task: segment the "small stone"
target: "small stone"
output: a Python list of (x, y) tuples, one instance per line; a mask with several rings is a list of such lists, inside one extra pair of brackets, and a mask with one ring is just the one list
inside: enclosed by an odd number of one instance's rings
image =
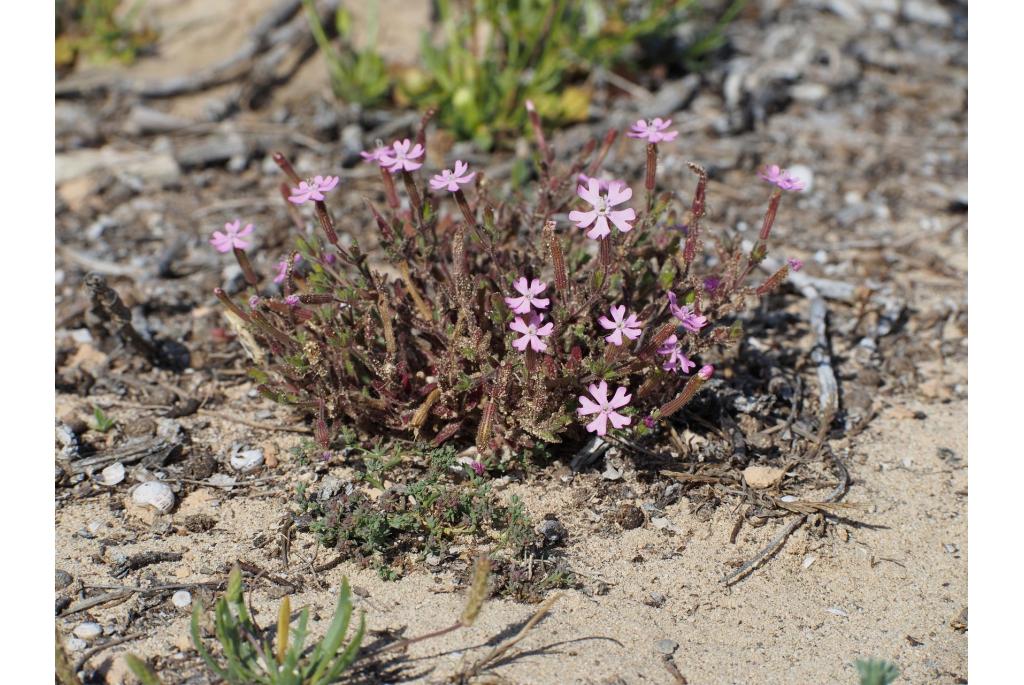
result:
[(646, 605), (655, 608), (660, 608), (667, 600), (667, 596), (663, 593), (655, 591), (648, 594), (642, 602)]
[(226, 474), (218, 473), (207, 479), (207, 482), (212, 486), (230, 488), (237, 484), (237, 479)]
[(92, 622), (83, 622), (76, 627), (73, 632), (75, 636), (87, 642), (91, 642), (102, 635), (103, 631), (102, 627), (98, 623)]
[(849, 614), (844, 610), (838, 607), (830, 607), (825, 610), (829, 613), (845, 618), (849, 618)]
[(907, 20), (937, 27), (949, 27), (952, 23), (952, 15), (937, 2), (924, 0), (906, 0), (903, 5), (903, 15)]
[(812, 190), (814, 183), (814, 172), (810, 167), (803, 165), (794, 165), (788, 168), (788, 172), (793, 176), (801, 180), (805, 183), (805, 187), (804, 192), (808, 193)]
[(69, 651), (77, 652), (85, 650), (87, 646), (86, 642), (80, 638), (76, 637), (70, 637), (65, 641), (65, 645)]
[(175, 607), (182, 608), (190, 607), (192, 600), (191, 594), (185, 590), (178, 590), (171, 596), (171, 602)]
[(165, 515), (173, 509), (175, 502), (175, 495), (169, 486), (162, 482), (153, 480), (145, 482), (138, 486), (132, 494), (132, 501), (139, 506), (148, 506)]
[(236, 470), (242, 473), (249, 473), (258, 469), (264, 462), (264, 455), (261, 449), (248, 450), (235, 452), (230, 458), (230, 465)]
[(546, 542), (550, 544), (556, 544), (565, 540), (568, 534), (564, 525), (556, 519), (551, 518), (543, 521), (537, 526), (536, 531), (544, 537)]
[(630, 530), (638, 528), (644, 524), (644, 515), (640, 508), (631, 504), (623, 503), (619, 508), (615, 515), (615, 521), (625, 530)]
[(817, 558), (813, 556), (806, 556), (802, 563), (802, 568), (806, 570), (811, 567), (810, 566), (814, 564)]
[(125, 480), (125, 467), (121, 462), (116, 462), (108, 466), (101, 471), (101, 482), (105, 485), (110, 486), (114, 486)]
[(669, 655), (673, 654), (679, 648), (679, 643), (670, 639), (662, 639), (655, 642), (654, 648), (657, 653)]
[(757, 489), (767, 489), (779, 483), (785, 474), (784, 469), (772, 467), (758, 466), (751, 465), (747, 467), (743, 472), (744, 481), (752, 488)]
[(73, 582), (73, 578), (69, 572), (59, 569), (55, 569), (55, 589), (60, 590), (66, 588)]
[(621, 471), (609, 465), (602, 474), (603, 479), (611, 481), (615, 481), (621, 479), (622, 475)]

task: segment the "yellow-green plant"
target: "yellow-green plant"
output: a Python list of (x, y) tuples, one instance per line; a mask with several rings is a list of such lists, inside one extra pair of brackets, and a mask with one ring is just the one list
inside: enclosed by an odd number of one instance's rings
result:
[(352, 29), (351, 15), (343, 8), (339, 8), (335, 16), (335, 28), (338, 39), (337, 45), (331, 42), (321, 21), (313, 0), (304, 0), (306, 13), (315, 41), (325, 57), (335, 95), (343, 101), (366, 106), (377, 104), (387, 97), (391, 89), (391, 81), (385, 62), (376, 49), (378, 20), (375, 3), (371, 3), (371, 8), (368, 35), (368, 44), (358, 50), (351, 41)]
[(358, 627), (343, 649), (353, 611), (350, 588), (347, 579), (343, 579), (334, 617), (325, 635), (309, 653), (305, 647), (309, 609), (305, 608), (300, 612), (294, 633), (290, 641), (291, 627), (290, 600), (285, 596), (280, 606), (277, 630), (273, 648), (270, 638), (258, 629), (249, 616), (243, 595), (241, 571), (236, 566), (230, 574), (226, 592), (216, 603), (214, 609), (215, 635), (221, 646), (223, 663), (218, 662), (203, 643), (200, 633), (200, 621), (203, 609), (198, 601), (192, 615), (191, 634), (195, 647), (210, 669), (219, 677), (231, 685), (326, 685), (337, 681), (356, 659), (365, 630), (365, 616), (361, 614)]

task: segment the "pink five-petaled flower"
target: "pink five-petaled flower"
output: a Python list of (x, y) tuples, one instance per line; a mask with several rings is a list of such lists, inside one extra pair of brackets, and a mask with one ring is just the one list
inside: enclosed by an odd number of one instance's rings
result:
[(759, 177), (764, 180), (775, 185), (782, 190), (789, 191), (802, 191), (805, 187), (804, 181), (792, 175), (786, 170), (781, 168), (777, 165), (767, 165), (759, 171)]
[(386, 155), (389, 148), (379, 143), (372, 151), (361, 151), (360, 155), (365, 162), (373, 162), (380, 163), (382, 156)]
[(597, 179), (598, 183), (599, 192), (605, 193), (609, 191), (609, 183), (616, 182), (624, 184), (624, 182), (613, 179), (595, 177), (591, 177), (582, 172), (578, 174), (577, 180), (579, 184), (588, 184), (591, 178)]
[(683, 348), (674, 334), (664, 341), (658, 350), (658, 353), (669, 358), (663, 363), (662, 368), (667, 371), (676, 372), (681, 372), (687, 375), (691, 369), (696, 366), (695, 363), (688, 359), (681, 349)]
[[(273, 280), (274, 283), (279, 284), (283, 282), (287, 278), (288, 266), (288, 260), (282, 260), (277, 265), (277, 274)], [(297, 265), (301, 260), (301, 255), (296, 254), (292, 263)]]
[(414, 161), (424, 156), (424, 147), (418, 143), (414, 146), (408, 138), (401, 141), (394, 141), (392, 145), (379, 155), (379, 164), (386, 168), (393, 174), (403, 170), (408, 171), (416, 170), (422, 166), (422, 162)]
[(692, 308), (686, 305), (679, 307), (674, 292), (669, 291), (668, 296), (670, 309), (672, 313), (681, 323), (684, 328), (692, 332), (696, 333), (707, 324), (707, 317), (696, 314)]
[(598, 319), (599, 323), (603, 328), (614, 331), (604, 339), (615, 346), (621, 346), (623, 342), (623, 335), (633, 341), (641, 335), (642, 322), (638, 320), (636, 315), (632, 313), (625, 317), (626, 309), (624, 305), (610, 307), (611, 319), (603, 316)]
[(291, 189), (292, 194), (288, 198), (293, 204), (302, 204), (308, 201), (323, 201), (325, 198), (323, 194), (335, 188), (339, 181), (339, 177), (335, 176), (330, 176), (324, 177), (319, 175), (307, 181), (300, 182), (299, 186)]
[(631, 127), (631, 131), (626, 135), (629, 137), (643, 139), (650, 143), (667, 142), (675, 139), (678, 133), (677, 131), (666, 131), (672, 123), (672, 119), (666, 119), (656, 118), (652, 120), (637, 120)]
[(600, 436), (604, 436), (607, 431), (607, 422), (610, 420), (614, 428), (621, 428), (631, 423), (630, 417), (617, 413), (616, 409), (626, 406), (631, 401), (631, 395), (627, 394), (627, 389), (620, 386), (609, 401), (608, 396), (608, 385), (604, 380), (597, 385), (591, 384), (588, 389), (594, 399), (592, 400), (584, 395), (579, 396), (580, 406), (577, 411), (579, 416), (597, 414), (597, 417), (586, 426), (587, 432), (595, 432)]
[(284, 302), (289, 306), (294, 308), (299, 306), (301, 302), (299, 296), (294, 294), (288, 296), (284, 298)]
[(540, 338), (551, 335), (554, 327), (552, 322), (543, 323), (543, 314), (533, 314), (528, 324), (522, 317), (516, 317), (514, 321), (510, 323), (510, 329), (524, 335), (512, 343), (515, 348), (520, 351), (526, 351), (528, 344), (536, 352), (544, 352), (548, 346)]
[(242, 239), (253, 232), (253, 226), (251, 223), (242, 228), (240, 219), (237, 219), (233, 222), (224, 223), (225, 232), (217, 231), (214, 232), (209, 242), (214, 246), (217, 251), (224, 253), (229, 252), (236, 248), (242, 250), (249, 248), (249, 242)]
[(454, 170), (444, 169), (441, 173), (432, 177), (429, 182), (431, 187), (435, 190), (441, 190), (446, 189), (451, 192), (455, 192), (459, 190), (459, 186), (471, 182), (474, 177), (476, 172), (466, 174), (468, 170), (468, 165), (460, 160), (456, 160)]
[(533, 306), (538, 309), (546, 309), (550, 303), (549, 299), (536, 297), (546, 289), (547, 284), (535, 278), (530, 283), (525, 276), (513, 282), (514, 287), (522, 295), (518, 297), (506, 297), (505, 302), (515, 314), (528, 314)]
[(787, 262), (790, 268), (794, 271), (799, 271), (803, 266), (803, 261), (797, 258), (788, 258)]
[(577, 190), (578, 195), (593, 206), (590, 211), (573, 210), (569, 215), (570, 220), (577, 223), (577, 228), (585, 228), (593, 224), (593, 228), (586, 235), (592, 239), (602, 239), (611, 233), (608, 224), (609, 219), (621, 232), (629, 232), (633, 226), (628, 222), (636, 219), (635, 211), (631, 208), (613, 211), (611, 208), (629, 200), (633, 191), (621, 181), (610, 181), (607, 193), (601, 194), (599, 180), (590, 177), (586, 188), (581, 184)]

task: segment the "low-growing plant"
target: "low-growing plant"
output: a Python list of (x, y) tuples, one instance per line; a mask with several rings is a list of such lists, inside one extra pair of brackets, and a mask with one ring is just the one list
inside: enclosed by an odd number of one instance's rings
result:
[[(336, 14), (337, 44), (331, 42), (310, 0), (305, 0), (314, 37), (326, 58), (334, 92), (343, 101), (366, 105), (381, 102), (392, 88), (399, 104), (411, 103), (420, 108), (436, 107), (442, 125), (460, 139), (470, 139), (486, 150), (499, 141), (510, 140), (528, 129), (523, 104), (531, 99), (546, 119), (559, 124), (585, 120), (589, 115), (592, 85), (587, 79), (595, 69), (634, 68), (645, 44), (667, 45), (675, 28), (692, 19), (698, 9), (692, 0), (657, 0), (639, 3), (631, 0), (585, 0), (578, 2), (539, 0), (439, 0), (433, 26), (422, 34), (419, 64), (395, 70), (394, 81), (375, 48), (377, 3), (370, 2), (369, 44), (357, 49), (351, 41), (352, 20), (343, 7)], [(744, 0), (735, 0), (716, 23), (671, 59), (695, 69), (700, 59), (721, 45), (722, 29), (744, 4)]]
[(352, 39), (352, 21), (350, 13), (342, 6), (335, 13), (336, 43), (331, 41), (323, 25), (313, 0), (303, 0), (307, 17), (313, 36), (327, 63), (332, 87), (336, 96), (347, 102), (365, 106), (377, 104), (387, 97), (392, 87), (391, 79), (386, 65), (376, 48), (378, 25), (377, 4), (370, 3), (370, 25), (367, 32), (368, 43), (361, 47), (356, 47)]
[(95, 406), (93, 415), (94, 421), (94, 428), (101, 433), (105, 433), (112, 429), (116, 425), (116, 421), (108, 417), (100, 407)]
[(854, 663), (859, 675), (859, 681), (860, 685), (889, 685), (895, 681), (899, 675), (899, 668), (894, 664), (885, 660), (877, 659), (870, 659), (866, 660), (858, 659)]
[[(698, 178), (691, 202), (682, 206), (672, 193), (657, 194), (658, 147), (676, 137), (669, 120), (637, 121), (629, 135), (647, 142), (644, 194), (638, 203), (625, 181), (599, 179), (601, 164), (617, 133), (610, 130), (600, 146), (593, 140), (568, 167), (558, 167), (535, 110), (528, 107), (537, 141), (539, 182), (500, 197), (492, 183), (460, 161), (430, 179), (430, 194), (417, 178), (425, 157), (425, 126), (421, 125), (416, 144), (408, 139), (363, 154), (381, 168), (384, 208), (367, 200), (381, 248), (372, 261), (358, 241), (367, 229), (358, 226), (342, 240), (325, 200), (339, 178), (318, 176), (303, 181), (282, 154), (274, 157), (294, 187), (284, 191), (293, 205), (311, 204), (324, 239), (300, 238), (299, 248), (278, 264), (279, 295), (264, 289), (245, 252), (253, 227), (235, 220), (210, 238), (219, 251), (235, 253), (250, 286), (248, 306), (242, 307), (220, 288), (215, 291), (235, 326), (260, 350), (252, 373), (263, 395), (312, 414), (316, 444), (326, 451), (345, 423), (373, 435), (406, 435), (429, 440), (433, 445), (474, 443), (483, 466), (498, 460), (503, 449), (529, 449), (540, 443), (579, 442), (590, 432), (601, 438), (623, 431), (642, 435), (683, 408), (714, 374), (707, 358), (742, 337), (741, 313), (750, 301), (774, 291), (801, 262), (793, 259), (755, 285), (749, 284), (764, 258), (783, 192), (802, 190), (803, 183), (775, 165), (764, 168), (760, 176), (774, 186), (756, 243), (745, 247), (739, 235), (725, 229), (712, 233), (705, 227), (707, 176), (701, 166), (689, 165)], [(465, 191), (476, 187), (474, 202)]]
[[(480, 463), (468, 458), (460, 459), (450, 447), (425, 450), (402, 444), (400, 452), (392, 446), (356, 450), (362, 452), (363, 467), (352, 487), (325, 499), (308, 496), (304, 487), (300, 487), (297, 498), (300, 526), (314, 532), (321, 543), (376, 569), (382, 578), (390, 580), (403, 575), (403, 555), (410, 553), (422, 558), (431, 553), (442, 555), (453, 542), (489, 535), (494, 540), (493, 553), (517, 559), (535, 539), (531, 523), (519, 500), (513, 496), (508, 505), (497, 504)], [(403, 478), (392, 472), (403, 462), (413, 461), (426, 466), (426, 470), (415, 477)], [(378, 492), (371, 497), (369, 487)]]
[(121, 0), (57, 0), (55, 13), (56, 19), (55, 59), (58, 69), (71, 67), (80, 56), (96, 61), (115, 60), (126, 64), (134, 61), (138, 54), (153, 44), (157, 38), (155, 32), (139, 23), (138, 15), (142, 2), (134, 2), (126, 12), (120, 12)]
[(218, 662), (204, 644), (200, 633), (200, 622), (203, 611), (201, 603), (197, 602), (192, 614), (191, 635), (196, 649), (207, 665), (217, 676), (232, 685), (326, 685), (337, 681), (356, 660), (365, 630), (365, 617), (360, 615), (359, 624), (343, 650), (353, 611), (350, 588), (347, 579), (343, 579), (333, 619), (324, 637), (310, 650), (305, 647), (309, 609), (304, 607), (299, 614), (296, 628), (292, 635), (290, 601), (286, 595), (281, 601), (275, 635), (272, 642), (267, 632), (259, 630), (249, 616), (242, 590), (242, 574), (237, 566), (230, 573), (226, 592), (214, 605), (215, 636), (221, 647), (223, 662)]

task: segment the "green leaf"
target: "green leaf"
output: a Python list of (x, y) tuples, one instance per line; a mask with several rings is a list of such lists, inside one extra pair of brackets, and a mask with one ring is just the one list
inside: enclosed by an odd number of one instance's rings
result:
[(160, 680), (145, 662), (132, 654), (126, 654), (124, 658), (125, 662), (129, 669), (143, 685), (162, 685)]

